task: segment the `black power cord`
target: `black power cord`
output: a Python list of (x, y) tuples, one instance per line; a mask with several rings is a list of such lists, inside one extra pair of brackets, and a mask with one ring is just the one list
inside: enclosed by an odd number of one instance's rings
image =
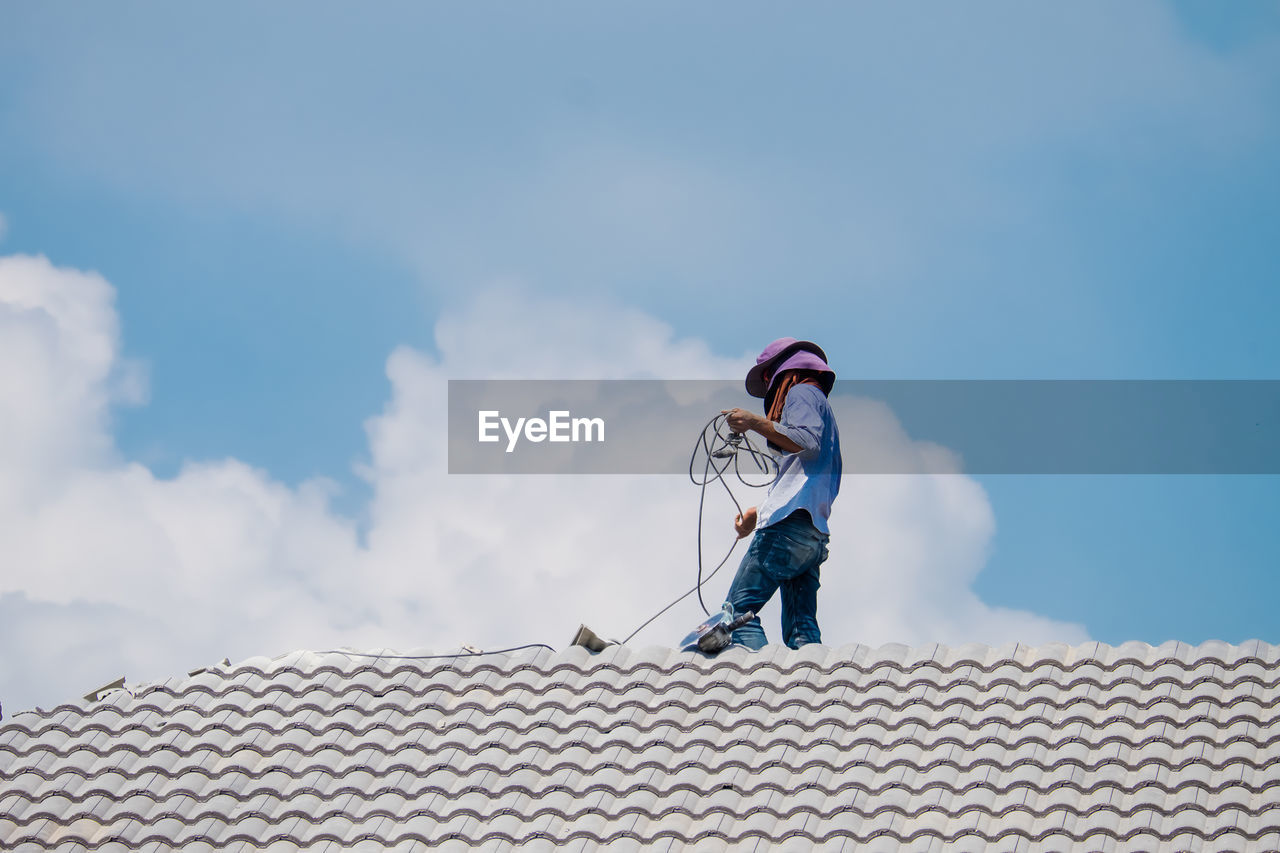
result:
[[(777, 462), (773, 457), (756, 447), (747, 435), (732, 432), (728, 427), (727, 414), (721, 413), (712, 418), (703, 428), (691, 454), (689, 465), (689, 479), (700, 488), (697, 530), (697, 582), (692, 588), (679, 596), (643, 623), (621, 642), (626, 643), (642, 630), (685, 598), (696, 592), (704, 614), (710, 615), (701, 593), (702, 586), (722, 568), (734, 551), (740, 539), (736, 537), (728, 551), (718, 564), (704, 576), (702, 537), (704, 506), (708, 486), (717, 481), (722, 484), (741, 516), (743, 510), (727, 481), (726, 475), (731, 469), (740, 484), (749, 488), (760, 488), (770, 485), (778, 470)], [(755, 472), (743, 470), (739, 459), (745, 454), (754, 464)], [(705, 457), (700, 478), (697, 472), (697, 463), (700, 453)], [(753, 482), (747, 478), (756, 475), (766, 478), (763, 482)], [(717, 464), (717, 460), (724, 460), (722, 464)]]
[[(778, 471), (777, 461), (770, 455), (756, 447), (748, 435), (736, 433), (729, 429), (726, 414), (722, 413), (713, 417), (703, 428), (691, 454), (688, 471), (690, 479), (700, 490), (697, 529), (697, 581), (694, 586), (661, 609), (633, 631), (621, 643), (627, 643), (646, 627), (695, 591), (705, 615), (711, 615), (701, 595), (702, 586), (720, 571), (734, 551), (740, 539), (735, 538), (728, 551), (718, 564), (704, 575), (702, 540), (703, 517), (707, 487), (716, 482), (721, 483), (741, 516), (743, 510), (727, 480), (726, 474), (731, 470), (741, 485), (750, 488), (760, 488), (770, 485)], [(506, 653), (531, 648), (553, 648), (545, 644), (533, 643), (499, 650), (435, 655), (390, 655), (333, 650), (324, 653), (345, 655), (349, 657), (372, 657), (401, 660), (445, 659)], [(755, 471), (744, 471), (740, 461), (745, 454), (754, 464)], [(700, 477), (696, 471), (700, 451), (705, 458)], [(762, 482), (753, 482), (748, 478), (754, 476), (765, 478)]]
[(488, 651), (471, 651), (465, 650), (452, 654), (412, 655), (397, 655), (383, 654), (376, 652), (360, 652), (337, 649), (323, 651), (316, 654), (337, 654), (346, 656), (350, 658), (363, 657), (370, 657), (389, 660), (416, 660), (449, 659), (493, 655), (513, 652), (533, 648), (545, 648), (555, 653), (556, 649), (549, 645), (538, 643), (531, 643), (507, 648)]

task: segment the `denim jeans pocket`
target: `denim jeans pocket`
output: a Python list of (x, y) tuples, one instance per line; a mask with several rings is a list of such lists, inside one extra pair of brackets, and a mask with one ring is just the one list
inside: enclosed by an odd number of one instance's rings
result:
[(762, 566), (777, 582), (789, 580), (806, 571), (817, 562), (824, 549), (824, 544), (821, 540), (797, 534), (784, 528), (771, 532), (766, 541), (762, 542), (759, 555)]

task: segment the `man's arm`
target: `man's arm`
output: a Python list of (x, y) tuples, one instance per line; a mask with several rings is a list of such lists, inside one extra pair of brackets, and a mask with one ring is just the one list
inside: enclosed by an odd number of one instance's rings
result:
[(749, 430), (757, 432), (771, 442), (789, 453), (796, 453), (805, 449), (789, 437), (778, 430), (773, 422), (762, 416), (739, 408), (721, 411), (727, 416), (728, 427), (735, 432), (744, 433)]

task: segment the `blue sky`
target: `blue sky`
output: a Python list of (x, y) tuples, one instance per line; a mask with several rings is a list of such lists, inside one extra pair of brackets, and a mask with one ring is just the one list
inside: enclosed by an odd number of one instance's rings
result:
[[(359, 472), (379, 465), (367, 426), (402, 403), (387, 362), (401, 347), (460, 374), (544, 364), (640, 371), (592, 350), (604, 335), (539, 335), (531, 318), (577, 312), (586, 326), (637, 313), (666, 329), (656, 339), (701, 346), (690, 370), (734, 364), (780, 334), (820, 340), (845, 378), (1276, 378), (1280, 207), (1280, 12), (1272, 2), (1033, 5), (987, 3), (931, 9), (820, 3), (798, 12), (763, 3), (508, 6), (223, 4), (205, 9), (145, 3), (74, 9), (32, 3), (6, 8), (0, 38), (0, 255), (44, 255), (57, 268), (97, 271), (112, 287), (122, 363), (143, 366), (146, 397), (108, 408), (115, 457), (167, 481), (193, 462), (240, 461), (286, 490), (325, 477), (333, 516), (374, 531), (388, 486)], [(980, 477), (995, 524), (972, 588), (985, 602), (1075, 624), (1100, 641), (1274, 637), (1280, 540), (1269, 522), (1280, 497), (1275, 477)], [(489, 320), (476, 301), (496, 287), (518, 291), (531, 328)], [(491, 342), (466, 359), (445, 352), (439, 330), (456, 326)], [(29, 589), (30, 614), (48, 613)]]

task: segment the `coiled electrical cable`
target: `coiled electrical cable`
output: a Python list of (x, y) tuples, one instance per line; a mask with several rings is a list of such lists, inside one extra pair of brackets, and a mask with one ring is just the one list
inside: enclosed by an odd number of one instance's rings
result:
[[(704, 576), (702, 537), (703, 519), (707, 488), (717, 481), (722, 485), (737, 509), (739, 517), (743, 514), (743, 509), (729, 484), (727, 474), (731, 471), (741, 485), (750, 488), (760, 488), (770, 485), (777, 474), (778, 464), (774, 457), (756, 447), (749, 435), (734, 433), (728, 427), (727, 414), (719, 413), (706, 423), (691, 453), (688, 471), (691, 482), (700, 488), (697, 528), (697, 580), (695, 585), (672, 601), (640, 625), (621, 642), (627, 643), (646, 627), (691, 594), (697, 593), (699, 603), (706, 615), (711, 615), (701, 594), (702, 586), (719, 572), (731, 556), (742, 537), (736, 537), (723, 558)], [(454, 654), (416, 655), (390, 655), (374, 652), (366, 653), (335, 649), (324, 653), (341, 654), (350, 657), (376, 657), (386, 659), (410, 660), (446, 659), (507, 653), (530, 648), (553, 648), (545, 644), (533, 643), (498, 650), (473, 652), (464, 650)], [(741, 460), (744, 455), (751, 461), (754, 471), (744, 470)], [(703, 457), (702, 471), (698, 472), (699, 454)], [(760, 483), (749, 479), (756, 476), (763, 478)]]
[[(634, 630), (622, 642), (627, 643), (638, 633), (685, 598), (696, 592), (704, 614), (711, 615), (702, 597), (702, 586), (725, 565), (741, 538), (735, 538), (728, 551), (716, 566), (704, 575), (702, 539), (703, 519), (707, 487), (716, 481), (722, 484), (741, 516), (743, 510), (727, 480), (726, 474), (731, 470), (740, 484), (749, 488), (760, 488), (770, 485), (778, 472), (777, 461), (770, 455), (755, 446), (749, 435), (734, 433), (729, 429), (727, 415), (721, 412), (707, 422), (702, 430), (691, 454), (689, 465), (689, 479), (700, 488), (697, 529), (697, 583), (667, 605)], [(755, 471), (744, 471), (740, 461), (744, 454), (754, 463)], [(697, 467), (700, 452), (704, 459), (700, 476)], [(766, 478), (761, 482), (755, 482), (747, 478), (755, 476)], [(717, 459), (724, 459), (723, 464), (717, 465)]]

